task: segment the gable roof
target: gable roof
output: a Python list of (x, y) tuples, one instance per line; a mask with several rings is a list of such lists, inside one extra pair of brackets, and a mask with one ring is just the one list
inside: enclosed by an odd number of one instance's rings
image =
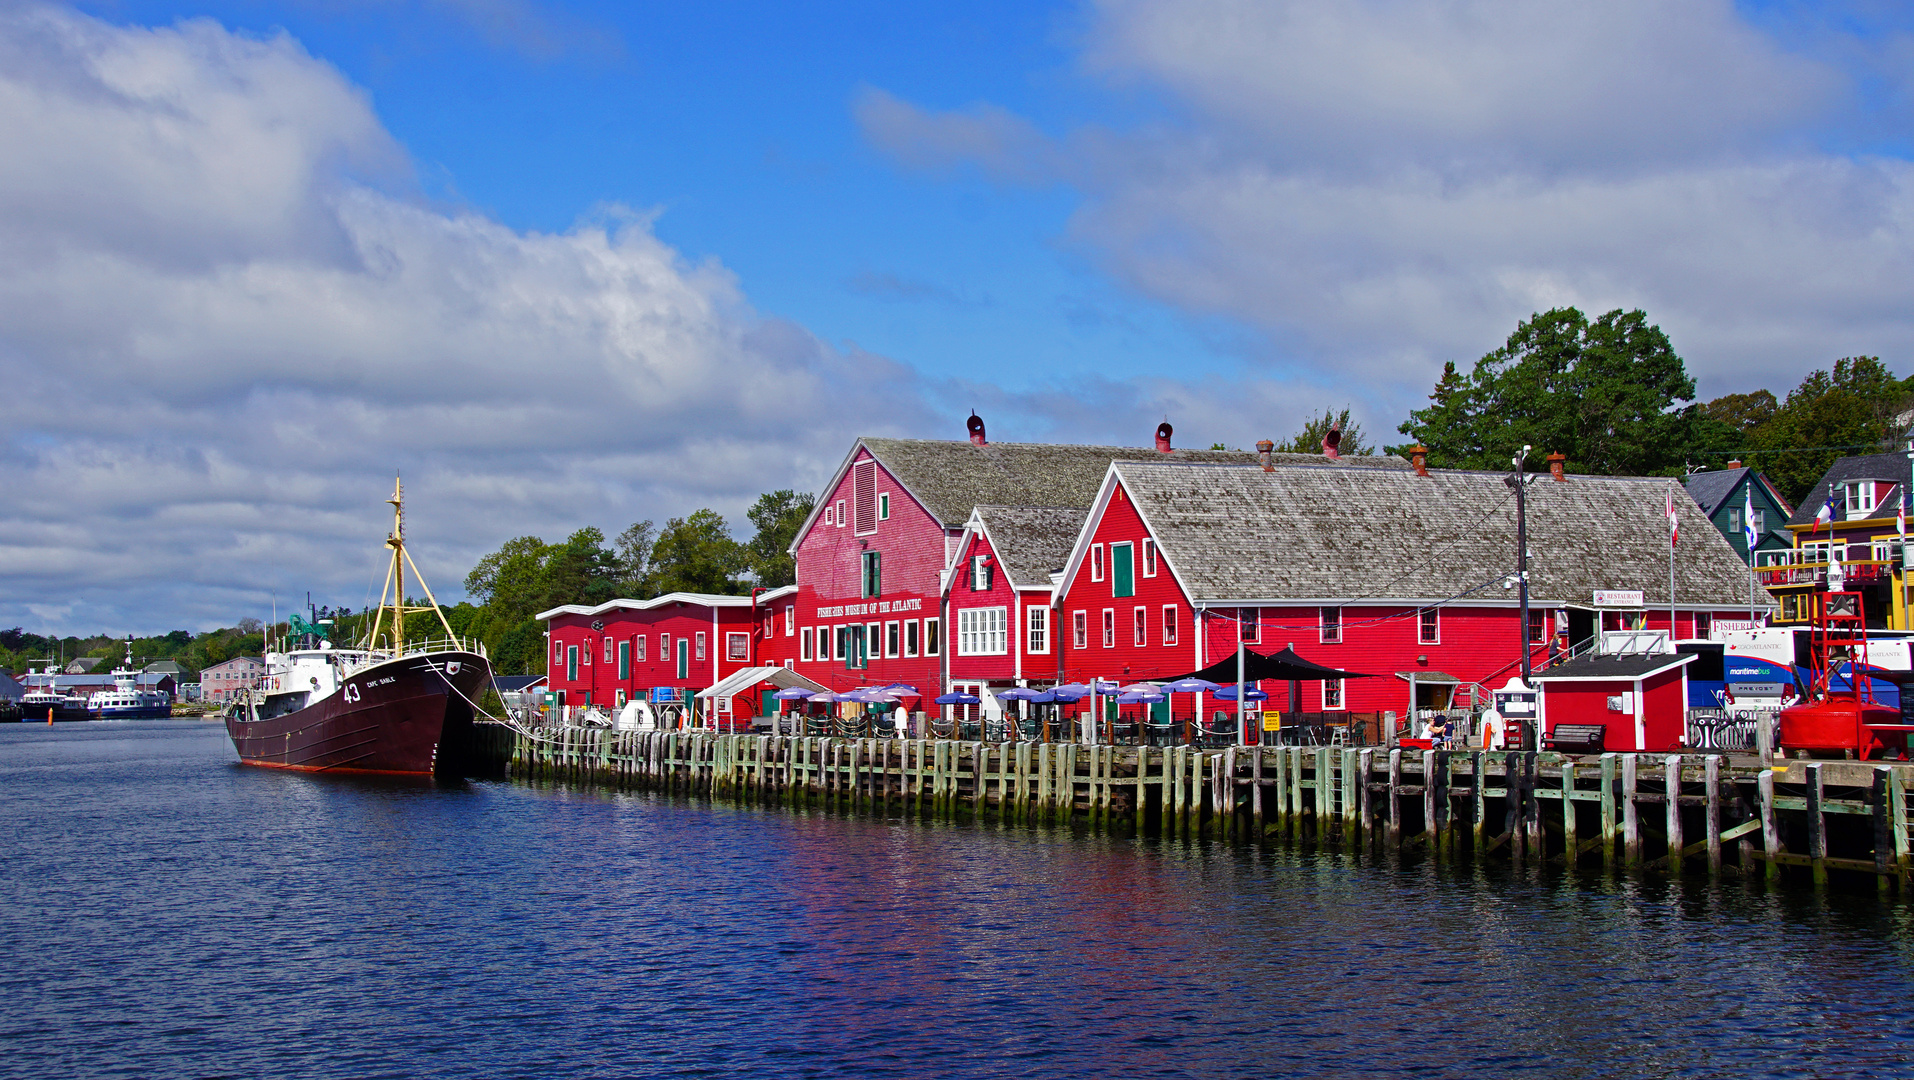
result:
[(1532, 680), (1538, 682), (1561, 681), (1606, 681), (1626, 679), (1642, 679), (1668, 669), (1683, 666), (1697, 659), (1693, 653), (1676, 654), (1592, 654), (1573, 659), (1546, 670), (1538, 670), (1531, 675)]
[(1856, 480), (1878, 480), (1896, 484), (1897, 488), (1881, 500), (1882, 504), (1899, 503), (1899, 485), (1907, 483), (1910, 475), (1910, 460), (1905, 452), (1840, 457), (1817, 482), (1789, 520), (1789, 525), (1804, 525), (1813, 523), (1816, 515), (1825, 504), (1833, 485)]
[[(1200, 603), (1430, 602), (1468, 597), (1478, 602), (1513, 602), (1514, 593), (1499, 586), (1515, 570), (1516, 500), (1502, 473), (1432, 469), (1426, 478), (1409, 471), (1322, 466), (1274, 468), (1113, 462), (1100, 504), (1120, 480), (1187, 596)], [(1588, 605), (1595, 590), (1642, 590), (1647, 607), (1668, 605), (1669, 553), (1665, 501), (1674, 479), (1575, 476), (1558, 483), (1545, 477), (1528, 488), (1531, 599), (1536, 606)], [(1748, 604), (1747, 566), (1718, 530), (1686, 528), (1674, 555), (1679, 606), (1734, 607)], [(1071, 556), (1071, 574), (1082, 559), (1081, 543)]]
[(1795, 510), (1764, 475), (1756, 473), (1747, 466), (1737, 468), (1693, 473), (1684, 478), (1684, 486), (1710, 519), (1732, 498), (1741, 493), (1743, 480), (1752, 476), (1758, 489), (1765, 492), (1785, 514), (1792, 514)]
[(1082, 508), (983, 505), (974, 509), (973, 520), (989, 540), (1012, 588), (1049, 588), (1051, 574), (1064, 567), (1085, 521), (1086, 510)]
[(596, 615), (615, 610), (647, 610), (673, 603), (685, 603), (697, 606), (714, 607), (753, 607), (752, 597), (745, 595), (671, 592), (648, 600), (614, 599), (596, 606), (569, 604), (534, 614), (534, 620), (545, 621), (562, 614)]
[[(1230, 464), (1255, 463), (1256, 454), (1246, 451), (1178, 450), (1164, 453), (1151, 448), (1035, 443), (990, 443), (980, 447), (967, 441), (862, 437), (857, 442), (824, 491), (837, 486), (863, 446), (946, 528), (961, 529), (977, 505), (1065, 507), (1087, 508), (1093, 501), (1109, 464), (1114, 460)], [(1410, 470), (1409, 462), (1391, 455), (1359, 456), (1330, 459), (1322, 455), (1272, 454), (1272, 458), (1284, 464), (1325, 464), (1334, 460), (1346, 468)], [(820, 501), (792, 544), (802, 540), (824, 507)]]

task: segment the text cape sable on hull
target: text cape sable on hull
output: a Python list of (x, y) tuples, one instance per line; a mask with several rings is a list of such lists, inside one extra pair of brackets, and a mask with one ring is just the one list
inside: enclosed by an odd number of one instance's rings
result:
[[(243, 763), (315, 771), (458, 775), (468, 770), (478, 695), (491, 685), (491, 669), (483, 645), (458, 638), (405, 548), (402, 485), (395, 479), (393, 529), (384, 542), (391, 557), (379, 604), (363, 640), (355, 648), (335, 649), (328, 638), (331, 620), (290, 619), (289, 628), (301, 636), (301, 647), (266, 653), (267, 670), (261, 688), (243, 693), (227, 720), (228, 732)], [(443, 640), (407, 643), (405, 615), (430, 611), (446, 634)], [(408, 569), (429, 603), (408, 605), (404, 594)]]

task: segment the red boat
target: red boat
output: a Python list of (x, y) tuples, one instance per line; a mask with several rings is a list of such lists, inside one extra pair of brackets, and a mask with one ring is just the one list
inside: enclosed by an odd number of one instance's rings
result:
[[(459, 640), (404, 549), (402, 488), (394, 486), (395, 525), (385, 544), (392, 550), (392, 563), (374, 622), (360, 646), (334, 649), (325, 623), (292, 617), (290, 628), (302, 638), (301, 646), (268, 653), (265, 685), (244, 695), (227, 720), (227, 729), (242, 763), (299, 770), (457, 776), (468, 769), (476, 702), (490, 684), (491, 668), (482, 645)], [(436, 614), (447, 638), (410, 644), (404, 637), (404, 615), (427, 610)], [(428, 605), (407, 605), (404, 598), (405, 571), (409, 566), (428, 599)]]
[[(1911, 725), (1903, 723), (1900, 711), (1875, 701), (1871, 680), (1851, 662), (1866, 655), (1866, 632), (1860, 593), (1829, 592), (1810, 595), (1817, 608), (1811, 639), (1812, 682), (1803, 702), (1780, 711), (1778, 743), (1782, 750), (1800, 756), (1836, 756), (1862, 760), (1891, 757), (1906, 759)], [(1851, 664), (1844, 686), (1836, 686), (1836, 672), (1843, 663)]]

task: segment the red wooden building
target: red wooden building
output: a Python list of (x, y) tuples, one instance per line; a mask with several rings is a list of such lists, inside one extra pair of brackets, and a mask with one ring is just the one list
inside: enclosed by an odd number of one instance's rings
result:
[(1604, 751), (1670, 751), (1682, 747), (1686, 736), (1687, 692), (1686, 669), (1694, 655), (1665, 653), (1648, 655), (1592, 655), (1575, 659), (1534, 676), (1542, 689), (1540, 715), (1544, 733), (1551, 733), (1560, 725), (1598, 725), (1605, 728)]
[(1056, 682), (1061, 654), (1057, 646), (1052, 601), (1055, 578), (1069, 557), (1088, 510), (1082, 508), (977, 506), (958, 541), (953, 567), (945, 579), (944, 599), (951, 629), (948, 686), (983, 697), (987, 714), (1002, 710), (991, 691), (1013, 685), (1050, 684)]
[[(1514, 583), (1515, 499), (1502, 474), (1389, 467), (1383, 460), (1357, 458), (1310, 465), (1226, 466), (1114, 461), (1058, 583), (1056, 613), (1065, 679), (1113, 678), (1125, 683), (1179, 675), (1224, 658), (1242, 643), (1265, 654), (1289, 646), (1309, 661), (1378, 677), (1303, 684), (1302, 711), (1405, 709), (1412, 674), (1423, 695), (1441, 695), (1457, 684), (1500, 685), (1519, 666), (1525, 637), (1539, 666), (1554, 651), (1593, 636), (1603, 598), (1632, 597), (1632, 607), (1613, 613), (1618, 623), (1668, 626), (1669, 546), (1664, 506), (1671, 480), (1575, 476), (1531, 483), (1528, 501), (1532, 617), (1523, 628)], [(1745, 611), (1746, 566), (1717, 530), (1696, 527), (1675, 551), (1677, 630), (1684, 637), (1712, 616)], [(1440, 707), (1448, 702), (1424, 698), (1418, 707)], [(1288, 688), (1263, 687), (1277, 697)]]
[(548, 624), (549, 687), (563, 705), (620, 707), (629, 699), (640, 694), (657, 703), (686, 701), (698, 691), (714, 685), (736, 671), (756, 665), (764, 652), (766, 664), (781, 663), (768, 657), (763, 636), (774, 618), (760, 617), (760, 612), (775, 611), (774, 605), (742, 595), (672, 593), (649, 600), (615, 600), (593, 607), (566, 605), (536, 615)]

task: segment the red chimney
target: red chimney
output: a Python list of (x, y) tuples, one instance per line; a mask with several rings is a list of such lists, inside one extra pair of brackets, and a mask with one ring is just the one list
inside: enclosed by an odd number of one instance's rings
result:
[(1338, 448), (1342, 439), (1339, 420), (1331, 423), (1330, 428), (1321, 441), (1322, 451), (1325, 456), (1334, 459), (1338, 457)]
[(1258, 452), (1260, 461), (1265, 472), (1273, 472), (1272, 453), (1274, 449), (1274, 444), (1271, 440), (1263, 439), (1255, 444)]
[(1738, 459), (1732, 459), (1727, 464), (1727, 468), (1732, 469), (1737, 469), (1742, 468), (1744, 463)]
[(1155, 445), (1157, 450), (1164, 453), (1172, 452), (1171, 438), (1174, 428), (1166, 421), (1158, 425), (1155, 436)]
[(1565, 462), (1566, 458), (1564, 454), (1558, 452), (1547, 455), (1547, 460), (1550, 473), (1553, 479), (1560, 482), (1566, 482), (1565, 471)]
[(966, 423), (971, 443), (977, 446), (987, 445), (985, 435), (985, 425), (981, 418), (973, 411)]
[(1429, 448), (1425, 446), (1419, 444), (1410, 449), (1410, 459), (1416, 473), (1420, 476), (1428, 476), (1426, 461)]

